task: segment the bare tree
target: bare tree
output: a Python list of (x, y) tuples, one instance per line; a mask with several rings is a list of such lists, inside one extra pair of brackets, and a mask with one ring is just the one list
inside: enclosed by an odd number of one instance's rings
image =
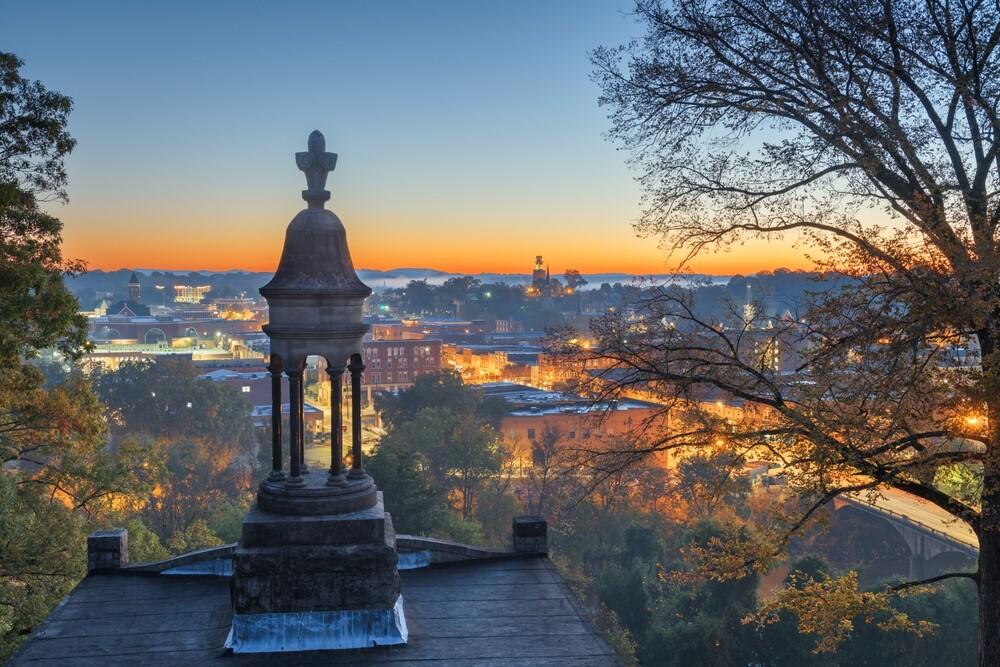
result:
[(533, 464), (529, 470), (525, 480), (529, 488), (527, 508), (529, 514), (545, 515), (553, 486), (563, 471), (559, 445), (564, 438), (562, 430), (553, 424), (546, 424), (537, 438), (533, 438), (530, 443)]
[[(628, 47), (598, 50), (592, 55), (616, 138), (630, 150), (647, 195), (639, 232), (660, 237), (681, 266), (699, 252), (756, 237), (795, 236), (822, 267), (854, 277), (852, 287), (817, 297), (800, 320), (779, 331), (804, 349), (796, 383), (756, 361), (747, 332), (701, 320), (684, 298), (666, 292), (638, 309), (646, 331), (624, 318), (608, 318), (599, 328), (604, 353), (615, 359), (626, 380), (668, 392), (694, 392), (707, 386), (770, 411), (770, 421), (755, 428), (741, 424), (734, 438), (770, 448), (784, 460), (796, 485), (819, 501), (849, 490), (896, 486), (938, 505), (973, 526), (981, 544), (978, 572), (969, 575), (979, 586), (980, 665), (1000, 665), (1000, 259), (1000, 116), (998, 112), (1000, 9), (996, 2), (803, 0), (638, 0), (635, 12), (647, 31), (644, 39)], [(958, 461), (976, 461), (985, 471), (981, 508), (963, 503), (928, 484), (928, 469)], [(948, 350), (969, 338), (982, 352), (978, 368), (959, 372), (945, 369)], [(695, 428), (675, 442), (709, 437), (703, 429)], [(983, 414), (979, 420), (959, 418), (969, 410)]]

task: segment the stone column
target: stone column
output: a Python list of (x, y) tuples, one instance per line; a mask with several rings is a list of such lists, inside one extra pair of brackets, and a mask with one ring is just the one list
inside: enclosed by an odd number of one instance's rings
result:
[(327, 371), (330, 376), (331, 386), (331, 465), (329, 473), (328, 485), (343, 485), (345, 477), (343, 469), (343, 408), (342, 401), (344, 368), (328, 368)]
[(272, 357), (271, 364), (268, 368), (271, 375), (272, 412), (271, 420), (272, 434), (272, 470), (268, 476), (268, 480), (277, 482), (286, 479), (286, 475), (283, 470), (282, 455), (282, 405), (281, 386), (282, 372), (280, 364), (276, 359)]
[(302, 382), (302, 369), (290, 369), (286, 371), (288, 377), (289, 387), (290, 408), (289, 412), (290, 420), (289, 439), (290, 461), (290, 475), (284, 485), (292, 487), (301, 487), (305, 484), (301, 476), (301, 451), (299, 447), (302, 426), (301, 417), (301, 408), (299, 404), (301, 394), (300, 389)]
[(298, 420), (299, 426), (297, 446), (299, 453), (300, 468), (303, 475), (310, 471), (304, 457), (304, 435), (305, 431), (304, 408), (304, 377), (300, 370), (300, 381), (298, 384)]
[(352, 430), (352, 468), (348, 476), (353, 479), (366, 477), (366, 473), (363, 467), (362, 456), (361, 411), (361, 375), (365, 368), (360, 354), (354, 353), (351, 358), (348, 368), (351, 374), (351, 398), (352, 406), (351, 410)]

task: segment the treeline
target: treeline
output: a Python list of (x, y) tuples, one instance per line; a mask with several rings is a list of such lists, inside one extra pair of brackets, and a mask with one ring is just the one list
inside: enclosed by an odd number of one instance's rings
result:
[[(137, 272), (141, 287), (141, 300), (148, 305), (171, 304), (175, 285), (207, 285), (211, 287), (210, 297), (234, 297), (243, 294), (253, 297), (257, 296), (259, 287), (269, 279), (268, 274), (238, 271), (219, 273), (177, 273), (169, 271), (154, 271), (147, 273)], [(96, 270), (67, 278), (66, 285), (77, 298), (84, 309), (93, 309), (106, 297), (111, 301), (128, 299), (128, 283), (133, 271), (125, 268), (111, 271)], [(162, 293), (156, 286), (163, 287)]]
[[(832, 588), (825, 604), (799, 613), (767, 606), (773, 590), (827, 585), (835, 581), (831, 576), (865, 564), (855, 560), (836, 568), (821, 557), (830, 542), (844, 547), (845, 537), (820, 531), (795, 539), (789, 548), (790, 560), (732, 577), (714, 566), (727, 547), (765, 529), (777, 503), (801, 502), (793, 496), (754, 492), (748, 478), (739, 473), (745, 460), (725, 449), (689, 455), (670, 471), (651, 465), (622, 474), (595, 477), (579, 466), (574, 453), (560, 448), (558, 433), (541, 432), (535, 444), (537, 465), (523, 475), (515, 474), (497, 428), (506, 407), (450, 373), (421, 377), (413, 388), (377, 398), (388, 431), (366, 462), (382, 491), (398, 531), (476, 543), (505, 544), (513, 514), (542, 513), (549, 521), (551, 557), (590, 610), (593, 618), (626, 664), (659, 667), (753, 665), (764, 667), (844, 667), (866, 664), (930, 666), (975, 665), (976, 599), (974, 586), (961, 579), (884, 602), (873, 596), (866, 607), (857, 606), (849, 628), (839, 626), (844, 608), (870, 599), (862, 592)], [(830, 634), (839, 638), (837, 645), (825, 643)]]
[(528, 295), (524, 287), (502, 283), (484, 283), (471, 276), (450, 278), (441, 285), (433, 285), (424, 280), (411, 280), (405, 287), (387, 290), (378, 296), (382, 312), (392, 314), (454, 316), (470, 319), (500, 320), (510, 319), (522, 322), (527, 329), (539, 330), (560, 326), (582, 313), (602, 313), (615, 308), (627, 308), (651, 296), (659, 289), (690, 290), (694, 307), (701, 316), (722, 322), (739, 310), (749, 296), (757, 307), (767, 316), (779, 316), (786, 311), (797, 314), (807, 301), (811, 292), (823, 292), (846, 284), (846, 277), (779, 269), (746, 276), (734, 276), (724, 283), (706, 280), (658, 287), (647, 283), (605, 283), (589, 286), (579, 274), (557, 277), (562, 282), (585, 288), (550, 298)]
[(385, 493), (386, 510), (391, 513), (397, 532), (445, 537), (464, 543), (503, 543), (509, 536), (515, 505), (512, 494), (512, 471), (510, 454), (504, 448), (498, 428), (506, 406), (502, 399), (485, 397), (477, 389), (462, 384), (461, 378), (453, 373), (419, 376), (413, 388), (395, 394), (385, 393), (376, 396), (376, 405), (387, 430), (364, 465)]
[(540, 330), (565, 324), (565, 316), (576, 312), (577, 296), (567, 296), (552, 300), (526, 296), (524, 287), (502, 283), (482, 283), (479, 279), (469, 276), (450, 278), (440, 285), (433, 285), (424, 280), (412, 280), (405, 287), (390, 289), (377, 296), (380, 313), (392, 315), (446, 316), (470, 319), (499, 320), (514, 320), (520, 322), (529, 330)]

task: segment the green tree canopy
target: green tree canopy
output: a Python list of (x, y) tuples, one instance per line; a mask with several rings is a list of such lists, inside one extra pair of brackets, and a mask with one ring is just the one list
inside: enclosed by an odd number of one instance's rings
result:
[(456, 415), (472, 415), (496, 428), (506, 411), (506, 404), (503, 399), (495, 397), (486, 397), (478, 387), (465, 385), (459, 375), (452, 371), (443, 371), (437, 374), (421, 374), (415, 379), (414, 386), (397, 393), (381, 393), (376, 396), (376, 407), (388, 429), (394, 428), (405, 422), (415, 420), (419, 411), (425, 408), (445, 407)]
[(86, 323), (72, 294), (63, 285), (64, 276), (82, 270), (82, 264), (62, 259), (60, 220), (40, 209), (43, 202), (65, 200), (66, 174), (63, 161), (75, 143), (65, 129), (72, 100), (20, 75), (22, 61), (12, 54), (0, 53), (0, 469), (0, 639), (1, 661), (85, 572), (85, 538), (88, 526), (106, 519), (113, 508), (147, 494), (155, 477), (155, 467), (146, 467), (146, 450), (123, 440), (116, 449), (109, 448), (103, 414), (86, 380), (77, 373), (47, 387), (45, 374), (28, 362), (44, 348), (53, 348), (72, 359), (86, 348)]

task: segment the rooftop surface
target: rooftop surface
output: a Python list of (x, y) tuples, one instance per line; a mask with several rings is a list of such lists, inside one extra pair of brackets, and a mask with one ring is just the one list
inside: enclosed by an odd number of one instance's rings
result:
[(228, 576), (191, 576), (120, 572), (92, 575), (83, 580), (15, 654), (9, 665), (41, 667), (55, 665), (103, 666), (108, 665), (204, 665), (237, 666), (348, 665), (528, 667), (593, 667), (618, 664), (612, 650), (581, 614), (573, 594), (547, 558), (535, 557), (444, 564), (400, 572), (410, 642), (405, 646), (375, 648), (363, 650), (232, 655), (223, 648), (232, 616)]
[(578, 414), (597, 413), (616, 410), (657, 409), (658, 405), (636, 399), (624, 399), (613, 401), (602, 401), (596, 402), (586, 398), (562, 392), (545, 390), (509, 382), (494, 382), (479, 385), (486, 396), (497, 396), (505, 399), (511, 407), (507, 415), (516, 416), (536, 416), (542, 414)]

